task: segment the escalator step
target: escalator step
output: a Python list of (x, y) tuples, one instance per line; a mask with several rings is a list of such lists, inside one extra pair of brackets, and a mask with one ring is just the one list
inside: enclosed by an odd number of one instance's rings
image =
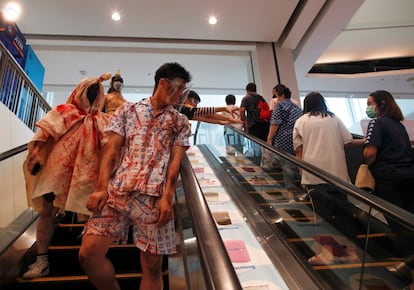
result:
[[(74, 276), (51, 276), (32, 279), (29, 280), (27, 279), (18, 278), (15, 284), (10, 286), (10, 288), (6, 288), (3, 290), (24, 290), (28, 289), (33, 290), (53, 290), (57, 289), (62, 290), (74, 290), (72, 289), (81, 290), (91, 290), (95, 289), (89, 281), (85, 275), (78, 275)], [(120, 285), (121, 289), (138, 289), (140, 281), (142, 277), (142, 273), (123, 273), (121, 274), (116, 274), (116, 277)], [(164, 289), (168, 289), (168, 274), (165, 270), (163, 273)]]
[[(78, 254), (82, 240), (81, 235), (84, 225), (83, 223), (76, 223), (70, 214), (65, 214), (56, 225), (55, 231), (49, 248), (50, 276), (32, 279), (27, 279), (17, 278), (15, 283), (11, 285), (1, 286), (1, 290), (14, 290), (27, 289), (34, 290), (39, 289), (43, 290), (56, 289), (63, 290), (67, 289), (86, 290), (90, 290), (95, 289), (88, 280), (78, 261)], [(108, 251), (107, 256), (111, 261), (114, 266), (116, 272), (116, 276), (122, 289), (138, 289), (140, 281), (142, 277), (142, 270), (140, 264), (140, 252), (132, 242), (132, 235), (130, 234), (128, 240), (128, 244), (113, 244)], [(30, 264), (34, 262), (36, 253), (36, 245), (33, 245), (22, 260), (24, 272)], [(164, 285), (164, 289), (168, 289), (168, 257), (164, 256), (162, 265)]]
[(51, 245), (80, 245), (82, 240), (81, 235), (82, 232), (84, 227), (84, 224), (58, 224), (55, 229), (55, 231), (54, 236), (53, 236), (51, 241)]

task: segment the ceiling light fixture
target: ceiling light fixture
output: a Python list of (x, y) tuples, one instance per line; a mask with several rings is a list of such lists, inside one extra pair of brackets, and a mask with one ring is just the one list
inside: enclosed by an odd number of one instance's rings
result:
[(20, 5), (14, 2), (10, 2), (5, 5), (3, 11), (5, 19), (9, 21), (14, 21), (18, 19), (20, 15), (21, 11), (21, 9)]
[(209, 24), (214, 25), (217, 23), (217, 18), (215, 16), (211, 16), (209, 19)]
[(119, 21), (121, 17), (119, 13), (116, 11), (114, 13), (113, 11), (112, 18), (114, 21)]

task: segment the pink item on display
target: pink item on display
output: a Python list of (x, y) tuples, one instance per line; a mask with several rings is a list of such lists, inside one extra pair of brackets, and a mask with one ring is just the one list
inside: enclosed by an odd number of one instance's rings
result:
[(224, 241), (224, 244), (231, 260), (231, 262), (236, 263), (245, 263), (250, 261), (251, 260), (245, 244), (243, 240), (226, 240), (228, 241)]

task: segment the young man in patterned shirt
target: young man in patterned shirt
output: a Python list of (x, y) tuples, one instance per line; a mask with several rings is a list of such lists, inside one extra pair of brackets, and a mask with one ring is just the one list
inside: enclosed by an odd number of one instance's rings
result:
[(175, 253), (175, 234), (173, 212), (173, 196), (175, 191), (181, 160), (189, 146), (190, 127), (188, 119), (174, 108), (192, 77), (179, 63), (166, 63), (159, 68), (155, 75), (155, 88), (152, 96), (136, 103), (127, 103), (111, 117), (105, 130), (108, 140), (102, 159), (96, 191), (92, 193), (86, 207), (94, 213), (86, 224), (81, 248), (79, 254), (80, 262), (93, 285), (98, 289), (120, 289), (115, 277), (115, 272), (112, 264), (105, 255), (113, 241), (119, 239), (126, 240), (129, 226), (133, 224), (133, 236), (135, 244), (141, 251), (140, 257), (143, 274), (140, 289), (163, 289), (161, 267), (163, 255)]

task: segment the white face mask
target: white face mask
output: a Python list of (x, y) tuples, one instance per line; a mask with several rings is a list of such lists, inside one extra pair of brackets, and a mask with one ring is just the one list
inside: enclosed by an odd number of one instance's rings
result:
[(120, 91), (121, 90), (123, 85), (122, 82), (118, 81), (114, 81), (112, 86), (114, 90)]

